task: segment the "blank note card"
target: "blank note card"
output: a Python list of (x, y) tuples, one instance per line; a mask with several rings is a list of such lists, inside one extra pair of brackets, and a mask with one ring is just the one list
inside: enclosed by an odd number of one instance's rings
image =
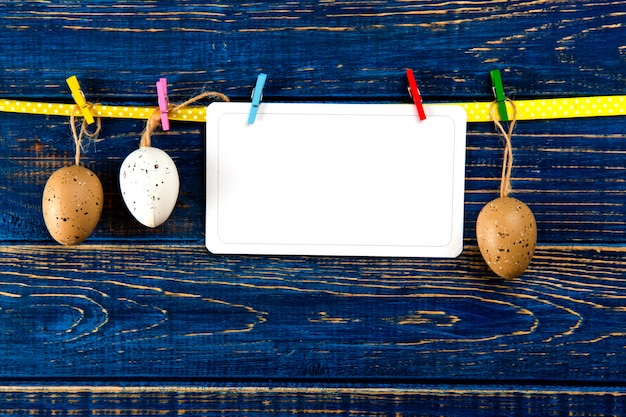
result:
[(466, 112), (462, 107), (445, 105), (425, 106), (427, 120), (419, 121), (414, 105), (394, 104), (343, 104), (261, 103), (254, 125), (247, 124), (250, 103), (213, 103), (207, 109), (206, 245), (211, 252), (221, 254), (347, 255), (356, 256), (456, 257), (462, 251), (465, 162)]

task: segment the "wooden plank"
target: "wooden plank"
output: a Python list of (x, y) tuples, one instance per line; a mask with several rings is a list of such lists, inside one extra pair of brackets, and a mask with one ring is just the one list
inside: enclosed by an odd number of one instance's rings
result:
[(270, 73), (265, 97), (304, 98), (406, 99), (405, 67), (414, 69), (425, 97), (491, 97), (488, 73), (494, 67), (503, 69), (508, 92), (515, 97), (594, 94), (623, 92), (623, 15), (626, 5), (622, 0), (597, 3), (563, 2), (552, 0), (489, 3), (471, 1), (463, 3), (439, 2), (360, 1), (342, 2), (199, 2), (184, 0), (164, 4), (135, 1), (59, 4), (35, 1), (5, 2), (0, 6), (3, 81), (0, 85), (0, 96), (69, 98), (64, 81), (68, 75), (77, 74), (92, 100), (118, 101), (154, 100), (154, 81), (166, 75), (172, 85), (170, 97), (190, 97), (201, 88), (216, 89), (237, 98), (248, 98), (258, 71)]
[(7, 352), (0, 368), (0, 378), (96, 378), (100, 380), (133, 378), (268, 379), (274, 380), (351, 381), (366, 380), (412, 382), (445, 380), (542, 381), (623, 383), (626, 373), (624, 311), (624, 249), (541, 247), (524, 277), (506, 281), (493, 278), (474, 247), (455, 260), (436, 260), (315, 257), (210, 256), (202, 246), (94, 246), (69, 249), (52, 246), (1, 246), (2, 268), (0, 283), (0, 350)]
[(267, 385), (219, 386), (168, 385), (112, 386), (69, 385), (65, 386), (40, 386), (36, 385), (0, 386), (0, 413), (7, 415), (63, 416), (100, 415), (183, 415), (206, 416), (231, 415), (288, 416), (299, 414), (316, 416), (339, 415), (377, 416), (456, 416), (479, 415), (486, 417), (508, 415), (525, 416), (548, 415), (593, 416), (615, 416), (624, 414), (626, 392), (619, 388), (526, 387), (522, 386), (501, 387), (479, 386), (386, 386), (318, 385)]
[[(469, 126), (466, 207), (466, 251), (455, 260), (365, 258), (212, 256), (202, 247), (204, 224), (204, 127), (176, 122), (173, 132), (155, 137), (155, 144), (171, 153), (181, 169), (184, 187), (172, 219), (156, 230), (142, 228), (128, 215), (119, 196), (116, 174), (122, 159), (137, 147), (142, 121), (105, 122), (102, 141), (85, 148), (83, 162), (99, 174), (105, 186), (106, 210), (89, 244), (69, 249), (50, 244), (39, 212), (44, 181), (57, 167), (71, 162), (74, 153), (66, 119), (0, 114), (0, 350), (4, 353), (0, 371), (0, 414), (37, 415), (127, 414), (249, 414), (466, 415), (624, 415), (624, 249), (626, 226), (624, 206), (626, 151), (622, 118), (519, 123), (515, 136), (514, 194), (530, 204), (538, 219), (540, 246), (527, 274), (510, 282), (493, 278), (475, 248), (474, 221), (481, 206), (497, 193), (503, 146), (490, 123)], [(265, 100), (408, 102), (404, 69), (413, 67), (426, 101), (491, 100), (488, 70), (501, 68), (507, 92), (512, 99), (624, 93), (624, 1), (580, 3), (551, 0), (507, 2), (358, 1), (342, 2), (146, 2), (134, 0), (64, 3), (30, 1), (0, 2), (0, 97), (68, 102), (70, 96), (64, 78), (77, 74), (89, 100), (113, 104), (156, 105), (154, 81), (167, 75), (173, 102), (180, 102), (204, 90), (219, 90), (238, 100), (247, 100), (258, 72), (269, 73)]]
[[(626, 183), (622, 180), (626, 165), (626, 141), (623, 131), (623, 119), (615, 118), (520, 122), (513, 137), (514, 149), (513, 194), (528, 203), (537, 217), (540, 244), (624, 244), (626, 240), (626, 214), (623, 195), (626, 191)], [(171, 218), (161, 227), (154, 229), (145, 228), (130, 216), (120, 196), (118, 178), (122, 160), (137, 147), (144, 125), (142, 121), (104, 120), (100, 142), (85, 144), (82, 162), (100, 176), (105, 192), (105, 208), (98, 227), (90, 239), (91, 243), (117, 240), (203, 242), (204, 232), (205, 189), (204, 166), (204, 125), (195, 123), (174, 123), (172, 132), (155, 134), (152, 144), (167, 151), (174, 159), (179, 169), (182, 185), (178, 204)], [(6, 175), (0, 176), (0, 186), (4, 196), (0, 203), (0, 240), (7, 242), (23, 241), (36, 242), (52, 242), (45, 228), (41, 212), (41, 196), (48, 177), (59, 167), (73, 163), (74, 147), (67, 118), (8, 114), (0, 114), (0, 122), (5, 130), (0, 135), (0, 170)], [(465, 238), (468, 245), (475, 244), (475, 222), (479, 211), (486, 202), (497, 196), (501, 171), (503, 144), (490, 123), (473, 123), (468, 126), (466, 180)]]
[[(486, 71), (494, 65), (504, 68), (512, 96), (561, 95), (621, 91), (623, 84), (616, 69), (622, 62), (617, 51), (621, 25), (615, 24), (625, 3), (582, 5), (541, 1), (486, 7), (480, 3), (460, 8), (448, 3), (353, 2), (349, 4), (244, 3), (204, 4), (182, 1), (167, 6), (125, 1), (55, 6), (45, 3), (28, 1), (0, 4), (0, 18), (7, 30), (0, 33), (5, 51), (0, 58), (7, 81), (0, 83), (0, 94), (15, 97), (46, 97), (66, 101), (69, 97), (64, 81), (69, 72), (79, 75), (89, 99), (128, 103), (139, 101), (156, 104), (153, 85), (158, 75), (169, 75), (172, 86), (170, 97), (188, 97), (204, 86), (246, 98), (259, 69), (273, 73), (266, 94), (267, 98), (406, 101), (404, 69), (418, 58), (422, 93), (451, 102), (464, 96), (490, 98)], [(531, 205), (538, 218), (541, 244), (620, 244), (624, 243), (623, 174), (625, 164), (622, 118), (519, 123), (514, 141), (516, 162), (513, 185), (517, 195)], [(157, 230), (144, 229), (129, 216), (120, 199), (116, 176), (121, 161), (135, 146), (143, 126), (140, 121), (105, 121), (104, 140), (85, 152), (85, 163), (100, 175), (105, 187), (107, 208), (92, 241), (107, 242), (121, 239), (202, 241), (204, 212), (203, 127), (177, 124), (174, 132), (156, 140), (156, 144), (166, 149), (179, 162), (185, 187), (171, 221)], [(5, 195), (1, 203), (0, 239), (5, 242), (23, 241), (38, 242), (49, 241), (39, 212), (42, 184), (54, 169), (71, 161), (73, 150), (65, 119), (0, 114), (3, 127), (0, 168), (9, 175), (0, 179)], [(466, 238), (473, 245), (474, 221), (482, 205), (494, 196), (498, 186), (501, 145), (490, 124), (470, 126), (468, 145)], [(587, 48), (585, 56), (574, 53), (593, 39), (605, 47)], [(173, 39), (187, 46), (167, 49)], [(189, 54), (210, 47), (212, 54)], [(588, 60), (593, 60), (595, 71), (589, 71)], [(394, 47), (370, 48), (372, 44)], [(311, 48), (325, 53), (310, 54)], [(522, 69), (511, 66), (523, 62)]]

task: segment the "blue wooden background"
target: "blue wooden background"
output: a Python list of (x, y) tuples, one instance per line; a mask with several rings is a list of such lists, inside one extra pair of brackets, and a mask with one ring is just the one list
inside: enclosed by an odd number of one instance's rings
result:
[[(527, 273), (515, 280), (498, 280), (484, 264), (476, 246), (474, 223), (480, 207), (498, 194), (503, 144), (492, 123), (473, 123), (468, 126), (466, 180), (465, 249), (458, 259), (214, 256), (204, 249), (204, 126), (174, 121), (172, 131), (155, 135), (153, 144), (167, 151), (177, 162), (182, 180), (180, 199), (171, 219), (158, 229), (145, 229), (129, 215), (120, 197), (117, 176), (122, 159), (137, 147), (145, 121), (104, 120), (100, 142), (88, 144), (82, 161), (104, 181), (105, 207), (99, 226), (88, 241), (75, 248), (60, 247), (48, 236), (41, 213), (41, 196), (45, 182), (54, 169), (73, 163), (74, 147), (66, 118), (0, 113), (0, 352), (0, 415), (140, 414), (241, 415), (343, 414), (348, 415), (624, 415), (626, 411), (626, 218), (626, 122), (623, 117), (519, 122), (514, 135), (513, 195), (530, 205), (538, 221), (538, 251)], [(0, 98), (69, 102), (71, 98), (64, 79), (76, 74), (89, 100), (107, 104), (156, 106), (155, 81), (166, 76), (171, 100), (178, 103), (205, 90), (219, 91), (238, 101), (247, 101), (259, 71), (270, 75), (264, 93), (265, 101), (409, 102), (404, 71), (412, 67), (426, 102), (491, 101), (489, 70), (501, 69), (507, 93), (513, 99), (626, 93), (626, 2), (500, 1), (352, 1), (196, 2), (181, 1), (0, 2)]]

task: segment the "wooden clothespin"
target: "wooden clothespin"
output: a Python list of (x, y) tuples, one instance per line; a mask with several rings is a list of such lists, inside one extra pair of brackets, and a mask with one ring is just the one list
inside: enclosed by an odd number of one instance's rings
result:
[(497, 70), (491, 70), (490, 73), (492, 83), (492, 87), (495, 98), (496, 99), (500, 117), (501, 121), (509, 121), (508, 114), (506, 104), (506, 97), (504, 91), (500, 70), (496, 69)]
[(161, 119), (162, 130), (166, 131), (170, 130), (170, 124), (168, 116), (169, 104), (167, 93), (167, 82), (166, 78), (160, 78), (160, 80), (156, 82), (157, 93)]
[(262, 73), (258, 75), (256, 84), (252, 92), (252, 101), (248, 121), (249, 124), (253, 124), (256, 118), (256, 115), (262, 99), (263, 91), (264, 86), (267, 78), (267, 74)]
[(79, 107), (81, 111), (83, 116), (89, 125), (90, 124), (94, 123), (94, 118), (89, 108), (89, 106), (76, 76), (72, 76), (68, 78), (67, 77), (66, 81), (70, 89), (73, 98), (76, 103)]
[(409, 85), (408, 90), (409, 94), (413, 100), (417, 109), (419, 120), (426, 120), (426, 115), (423, 107), (421, 95), (414, 76), (412, 69), (407, 69), (406, 73), (408, 80)]

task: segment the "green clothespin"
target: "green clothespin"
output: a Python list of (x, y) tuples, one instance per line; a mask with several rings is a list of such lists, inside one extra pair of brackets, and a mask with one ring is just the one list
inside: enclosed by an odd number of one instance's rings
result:
[(506, 97), (504, 91), (500, 70), (496, 69), (497, 70), (491, 70), (490, 73), (492, 84), (492, 88), (496, 99), (501, 121), (509, 121), (506, 105)]

